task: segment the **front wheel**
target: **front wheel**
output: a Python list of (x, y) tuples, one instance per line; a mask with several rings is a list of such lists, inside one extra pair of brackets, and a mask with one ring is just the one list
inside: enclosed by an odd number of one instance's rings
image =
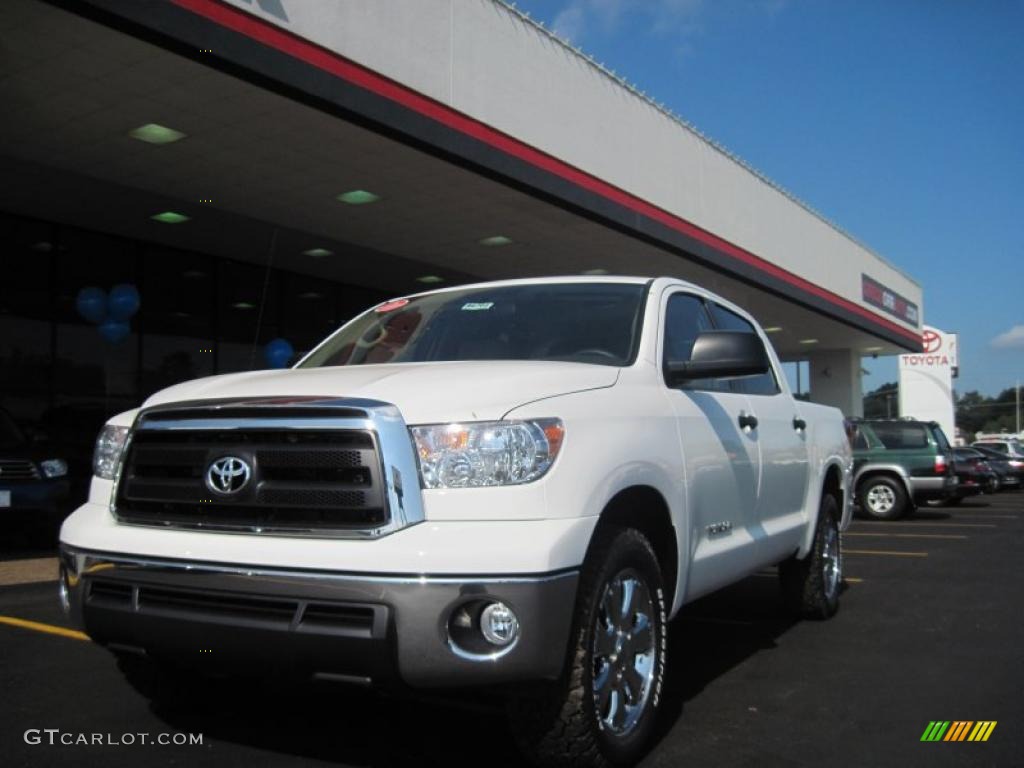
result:
[(794, 556), (780, 564), (779, 571), (783, 596), (788, 609), (793, 613), (804, 618), (827, 619), (836, 613), (842, 584), (842, 556), (838, 522), (838, 506), (835, 496), (825, 495), (822, 500), (811, 552), (800, 560)]
[(667, 644), (667, 612), (660, 566), (648, 539), (636, 529), (610, 528), (601, 531), (581, 575), (566, 670), (561, 680), (512, 700), (509, 709), (511, 722), (521, 747), (538, 765), (602, 767), (633, 764), (642, 756), (654, 726), (663, 682)]

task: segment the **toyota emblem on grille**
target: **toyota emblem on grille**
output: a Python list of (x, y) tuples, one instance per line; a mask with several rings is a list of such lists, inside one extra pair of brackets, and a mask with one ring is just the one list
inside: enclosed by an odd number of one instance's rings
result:
[(252, 471), (250, 465), (243, 459), (233, 456), (226, 456), (214, 460), (209, 466), (206, 473), (206, 485), (214, 493), (220, 495), (231, 495), (239, 492), (247, 485), (251, 477)]

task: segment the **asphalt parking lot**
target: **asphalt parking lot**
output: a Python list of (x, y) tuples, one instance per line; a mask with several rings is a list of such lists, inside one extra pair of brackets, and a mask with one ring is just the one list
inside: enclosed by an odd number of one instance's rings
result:
[[(759, 574), (688, 607), (670, 627), (669, 679), (660, 737), (644, 766), (947, 765), (1012, 766), (1024, 763), (1024, 653), (1021, 551), (1024, 544), (1024, 492), (968, 500), (961, 508), (921, 510), (915, 518), (895, 523), (856, 522), (844, 538), (848, 584), (839, 614), (830, 623), (790, 622), (780, 612), (774, 574)], [(7, 766), (237, 765), (466, 766), (520, 766), (498, 705), (471, 697), (397, 699), (332, 685), (180, 680), (160, 704), (152, 704), (125, 681), (111, 655), (77, 636), (53, 633), (66, 625), (57, 604), (55, 581), (29, 581), (47, 578), (46, 553), (7, 548), (0, 569), (0, 729), (0, 762)], [(49, 745), (44, 729), (123, 740), (122, 734), (202, 734), (202, 745)], [(921, 742), (926, 726), (932, 721), (997, 721), (988, 742)], [(26, 743), (25, 731), (39, 729), (41, 744)], [(14, 626), (9, 618), (46, 626)]]

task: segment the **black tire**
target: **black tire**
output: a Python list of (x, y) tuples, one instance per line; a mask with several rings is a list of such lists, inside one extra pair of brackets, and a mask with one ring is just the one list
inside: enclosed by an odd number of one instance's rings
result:
[[(636, 529), (609, 527), (600, 529), (582, 570), (565, 670), (560, 681), (532, 688), (511, 699), (508, 708), (510, 724), (522, 751), (538, 766), (565, 766), (595, 768), (630, 765), (641, 759), (651, 738), (662, 693), (667, 645), (667, 609), (660, 566), (649, 540)], [(636, 587), (633, 613), (619, 611), (622, 622), (631, 621), (641, 635), (641, 603), (651, 612), (647, 629), (651, 643), (650, 654), (631, 654), (634, 670), (638, 659), (648, 659), (652, 662), (650, 674), (634, 678), (645, 680), (639, 713), (627, 732), (614, 733), (615, 723), (602, 723), (601, 714), (609, 714), (613, 695), (617, 712), (622, 693), (608, 694), (608, 712), (600, 713), (594, 682), (603, 677), (605, 690), (611, 691), (617, 683), (625, 692), (621, 674), (616, 678), (613, 670), (627, 664), (616, 659), (625, 649), (621, 640), (612, 655), (600, 655), (598, 629), (606, 627), (604, 637), (613, 638), (614, 623), (606, 611), (615, 582), (625, 575), (646, 587), (647, 597)]]
[[(874, 475), (866, 478), (861, 481), (858, 487), (857, 495), (862, 513), (872, 519), (885, 520), (892, 520), (902, 518), (906, 512), (908, 501), (906, 491), (900, 481), (885, 475)], [(888, 504), (881, 502), (888, 499)]]
[[(811, 552), (801, 560), (793, 556), (779, 565), (780, 583), (786, 608), (794, 615), (803, 618), (821, 620), (830, 618), (838, 611), (839, 597), (842, 586), (842, 555), (838, 524), (839, 516), (837, 499), (828, 493), (822, 499)], [(830, 579), (827, 567), (834, 564), (837, 571)]]

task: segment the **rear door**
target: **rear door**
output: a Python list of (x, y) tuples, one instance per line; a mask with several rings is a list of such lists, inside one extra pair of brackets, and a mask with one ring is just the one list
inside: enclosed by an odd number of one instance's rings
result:
[[(754, 533), (760, 462), (756, 431), (739, 427), (739, 418), (749, 413), (750, 407), (746, 394), (734, 393), (726, 380), (703, 379), (672, 388), (665, 384), (675, 417), (684, 460), (690, 548), (690, 568), (686, 596), (688, 600), (734, 581), (737, 575), (757, 567), (757, 549)], [(702, 297), (680, 291), (667, 294), (662, 308), (663, 316), (662, 367), (667, 361), (688, 362), (697, 334), (714, 326)]]
[[(757, 421), (756, 429), (761, 459), (761, 478), (754, 533), (755, 537), (760, 540), (761, 558), (764, 562), (774, 562), (785, 558), (799, 547), (807, 521), (806, 499), (809, 482), (809, 465), (806, 424), (797, 409), (797, 404), (788, 392), (783, 392), (774, 368), (763, 374), (732, 379), (730, 385), (733, 391), (747, 396), (751, 414)], [(717, 328), (757, 334), (753, 325), (740, 315), (716, 303), (710, 303), (712, 318)]]

